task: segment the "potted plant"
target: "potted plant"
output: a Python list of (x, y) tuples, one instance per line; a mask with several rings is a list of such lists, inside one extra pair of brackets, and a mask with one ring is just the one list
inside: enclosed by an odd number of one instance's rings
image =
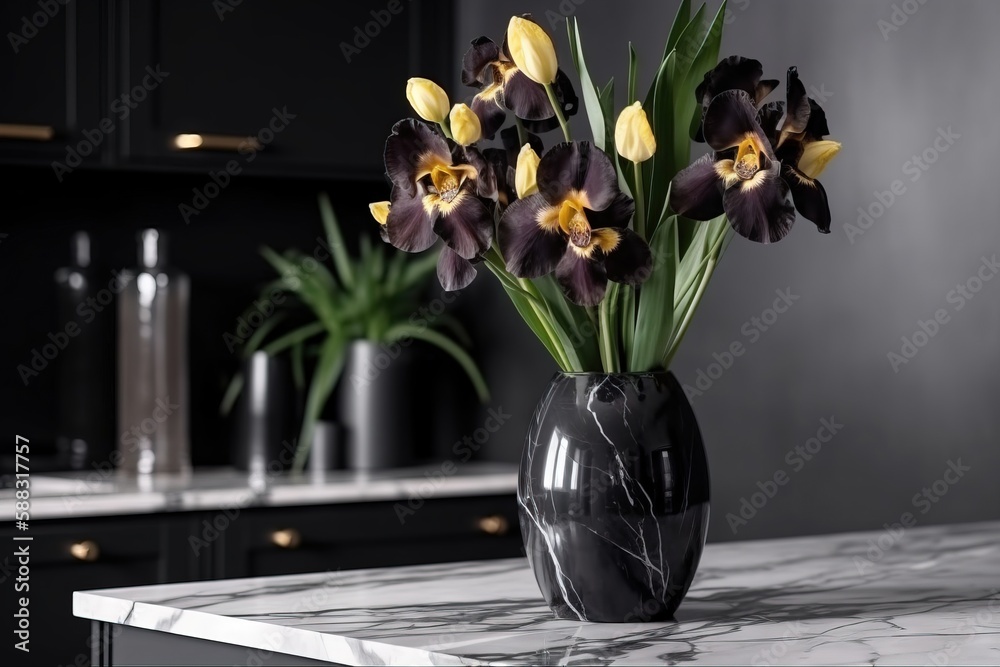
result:
[[(336, 416), (343, 430), (348, 468), (358, 469), (391, 468), (405, 461), (415, 424), (407, 419), (411, 379), (409, 372), (414, 342), (423, 342), (441, 349), (463, 368), (481, 401), (489, 398), (486, 383), (466, 348), (469, 340), (460, 324), (445, 313), (431, 318), (415, 318), (423, 305), (422, 298), (438, 260), (432, 255), (415, 259), (403, 252), (386, 253), (384, 244), (373, 246), (366, 235), (361, 237), (359, 257), (350, 258), (328, 196), (321, 194), (319, 204), (333, 271), (312, 256), (293, 249), (280, 254), (267, 246), (260, 252), (280, 276), (264, 289), (265, 293), (280, 289), (294, 297), (252, 334), (244, 348), (245, 357), (261, 350), (271, 355), (289, 353), (296, 385), (308, 386), (293, 467), (296, 472), (305, 466), (317, 421), (331, 397), (336, 396)], [(235, 375), (223, 399), (223, 411), (229, 410), (242, 389), (243, 376)], [(284, 332), (279, 329), (293, 312), (305, 312), (307, 320)], [(312, 366), (311, 377), (306, 383), (306, 367)]]
[[(462, 82), (475, 89), (470, 103), (451, 106), (447, 93), (430, 80), (410, 79), (406, 94), (419, 118), (396, 123), (385, 145), (385, 166), (392, 185), (391, 200), (372, 207), (386, 240), (399, 249), (418, 253), (443, 240), (438, 271), (447, 290), (465, 287), (483, 265), (500, 281), (517, 310), (561, 368), (543, 394), (525, 441), (518, 486), (520, 520), (527, 556), (545, 599), (559, 617), (597, 622), (670, 619), (692, 582), (708, 528), (709, 482), (705, 453), (694, 413), (669, 367), (728, 242), (737, 234), (762, 244), (778, 241), (789, 232), (797, 212), (828, 234), (831, 218), (825, 192), (816, 178), (840, 147), (829, 135), (824, 110), (808, 96), (795, 68), (788, 68), (784, 102), (766, 102), (780, 81), (763, 79), (759, 61), (735, 56), (718, 61), (725, 3), (713, 19), (683, 0), (645, 96), (639, 94), (639, 62), (629, 46), (626, 108), (616, 114), (614, 80), (598, 87), (588, 71), (576, 19), (567, 19), (568, 38), (593, 139), (573, 140), (567, 120), (579, 101), (569, 77), (559, 67), (551, 38), (529, 15), (513, 17), (499, 43), (483, 36), (473, 40), (462, 64)], [(711, 152), (689, 165), (691, 140), (706, 142)], [(539, 133), (560, 133), (545, 152)], [(499, 131), (505, 148), (486, 147)]]

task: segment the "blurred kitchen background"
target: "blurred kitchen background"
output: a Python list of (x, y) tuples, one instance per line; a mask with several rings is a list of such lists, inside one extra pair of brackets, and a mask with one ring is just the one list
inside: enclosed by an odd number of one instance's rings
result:
[[(275, 273), (259, 254), (262, 245), (311, 253), (323, 232), (317, 194), (328, 193), (354, 255), (362, 235), (380, 243), (367, 203), (389, 198), (380, 158), (392, 122), (412, 114), (403, 93), (408, 76), (426, 76), (446, 86), (454, 102), (472, 97), (460, 81), (461, 58), (470, 40), (483, 34), (499, 40), (511, 13), (531, 11), (554, 35), (564, 69), (571, 69), (563, 19), (577, 17), (594, 80), (625, 82), (628, 38), (639, 54), (641, 87), (648, 85), (677, 5), (676, 0), (524, 0), (520, 3), (383, 0), (343, 3), (313, 1), (9, 0), (0, 7), (0, 25), (8, 40), (0, 58), (0, 190), (8, 208), (0, 217), (0, 281), (4, 301), (0, 341), (0, 435), (30, 437), (33, 473), (70, 467), (56, 443), (81, 419), (109, 438), (94, 444), (104, 462), (121, 438), (114, 407), (129, 387), (116, 386), (115, 301), (80, 328), (89, 337), (106, 337), (75, 369), (67, 361), (82, 335), (26, 380), (19, 369), (79, 315), (59, 309), (75, 231), (90, 238), (89, 280), (105, 288), (116, 272), (136, 265), (136, 234), (153, 227), (168, 237), (170, 266), (190, 277), (188, 356), (190, 454), (195, 471), (225, 469), (236, 461), (238, 417), (219, 414), (224, 391), (243, 361), (225, 338)], [(710, 459), (714, 511), (710, 541), (883, 528), (910, 511), (921, 525), (1000, 518), (1000, 411), (1000, 279), (994, 281), (1000, 233), (994, 166), (1000, 131), (997, 119), (1000, 4), (986, 0), (943, 3), (912, 0), (734, 0), (729, 5), (722, 53), (758, 58), (773, 79), (795, 64), (810, 94), (826, 108), (832, 134), (845, 148), (823, 177), (834, 215), (832, 235), (823, 236), (801, 218), (789, 237), (774, 247), (734, 241), (714, 279), (672, 370), (690, 391)], [(401, 460), (434, 471), (466, 465), (454, 446), (486, 424), (492, 408), (511, 416), (473, 451), (483, 474), (511, 475), (532, 410), (555, 367), (486, 272), (446, 306), (464, 325), (493, 397), (481, 406), (466, 376), (450, 358), (428, 346), (416, 355), (413, 440)], [(338, 555), (356, 548), (357, 563), (385, 564), (401, 525), (388, 502), (386, 533), (360, 547), (340, 544), (303, 560), (279, 560), (278, 541), (298, 544), (303, 529), (286, 536), (288, 510), (274, 509), (258, 530), (212, 554), (217, 564), (256, 548), (256, 561), (225, 571), (201, 562), (178, 572), (155, 560), (158, 579), (336, 568)], [(513, 486), (476, 505), (477, 519), (509, 522), (513, 508)], [(121, 547), (108, 584), (125, 583), (135, 545)], [(377, 520), (374, 508), (356, 504), (339, 521), (348, 526)], [(463, 517), (450, 505), (418, 540)], [(251, 135), (264, 141), (259, 151), (232, 150), (231, 140)], [(941, 308), (949, 317), (930, 336), (917, 333)], [(516, 527), (504, 526), (505, 549), (517, 551)], [(184, 149), (179, 135), (202, 134), (204, 145)], [(3, 446), (3, 473), (13, 472), (13, 446)], [(941, 493), (943, 474), (957, 468), (963, 475)], [(239, 173), (217, 188), (228, 163), (235, 160)], [(443, 559), (446, 538), (420, 558)], [(575, 135), (590, 133), (583, 115), (572, 120)], [(781, 292), (791, 304), (784, 313), (770, 310)], [(768, 481), (781, 471), (788, 479), (774, 494)], [(442, 295), (431, 278), (424, 300)], [(278, 115), (282, 130), (260, 135)], [(106, 516), (94, 530), (118, 531)], [(484, 557), (466, 544), (454, 552)], [(190, 530), (178, 529), (181, 553)], [(745, 353), (726, 357), (737, 341)], [(489, 521), (478, 532), (499, 532)]]

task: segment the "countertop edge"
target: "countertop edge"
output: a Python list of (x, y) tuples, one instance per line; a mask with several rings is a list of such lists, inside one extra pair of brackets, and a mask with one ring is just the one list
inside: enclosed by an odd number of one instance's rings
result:
[[(353, 638), (331, 633), (322, 633), (247, 619), (222, 616), (194, 610), (184, 610), (178, 614), (176, 609), (151, 603), (137, 602), (100, 595), (94, 592), (76, 591), (73, 595), (73, 613), (75, 617), (236, 646), (246, 649), (277, 653), (346, 665), (397, 664), (481, 665), (485, 663), (448, 654)], [(146, 623), (136, 619), (146, 611), (162, 614), (164, 610), (176, 621), (182, 621), (185, 626), (184, 631), (160, 627), (155, 623)], [(378, 663), (356, 661), (356, 655), (374, 654), (386, 661)], [(217, 638), (221, 635), (240, 635), (240, 641), (227, 641)], [(312, 647), (319, 650), (310, 651), (294, 648), (294, 645)], [(286, 648), (284, 639), (292, 639), (293, 648)], [(276, 635), (283, 640), (279, 643), (274, 641)]]
[[(260, 508), (398, 501), (414, 497), (426, 499), (514, 494), (517, 487), (517, 473), (513, 471), (446, 479), (427, 491), (428, 479), (418, 477), (367, 481), (363, 484), (334, 482), (328, 484), (292, 486), (281, 485), (271, 487), (260, 493), (255, 493), (248, 488), (220, 489), (195, 489), (180, 491), (160, 491), (95, 494), (87, 496), (73, 495), (34, 497), (31, 502), (31, 517), (35, 520), (56, 520), (108, 516), (135, 516), (174, 512), (212, 511), (235, 507)], [(0, 511), (0, 520), (13, 520), (12, 503), (6, 511)]]

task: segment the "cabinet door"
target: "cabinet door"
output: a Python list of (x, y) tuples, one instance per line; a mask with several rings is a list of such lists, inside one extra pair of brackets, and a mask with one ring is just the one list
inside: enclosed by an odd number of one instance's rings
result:
[(226, 533), (228, 558), (223, 573), (225, 577), (258, 576), (443, 562), (514, 557), (522, 553), (515, 498), (512, 494), (474, 498), (430, 499), (411, 511), (405, 503), (380, 502), (321, 507), (257, 509), (250, 510)]
[[(79, 655), (89, 660), (90, 621), (72, 616), (72, 593), (77, 590), (131, 586), (161, 583), (168, 579), (167, 563), (163, 555), (168, 543), (167, 524), (164, 520), (152, 521), (148, 519), (79, 520), (72, 523), (33, 521), (30, 530), (31, 541), (11, 541), (15, 535), (23, 535), (4, 530), (0, 537), (12, 550), (0, 565), (6, 579), (3, 616), (10, 620), (18, 610), (20, 598), (27, 598), (30, 624), (30, 654), (24, 654), (12, 649), (12, 642), (4, 649), (17, 660), (8, 660), (1, 664), (80, 665)], [(26, 573), (22, 573), (17, 549), (28, 549)]]
[(0, 162), (50, 164), (57, 160), (70, 170), (81, 164), (98, 162), (106, 148), (105, 138), (115, 130), (113, 125), (100, 129), (100, 6), (95, 0), (4, 0), (0, 5), (0, 34), (5, 35), (0, 51)]
[(229, 166), (230, 174), (240, 173), (379, 178), (383, 171), (381, 160), (384, 143), (393, 123), (409, 114), (404, 85), (411, 75), (450, 81), (459, 64), (447, 61), (451, 55), (451, 3), (414, 0), (359, 0), (351, 3), (314, 0), (217, 0), (210, 2), (199, 0), (117, 0), (122, 38), (122, 88), (136, 85), (153, 70), (160, 80), (128, 118), (129, 133), (120, 155), (128, 164), (218, 172)]

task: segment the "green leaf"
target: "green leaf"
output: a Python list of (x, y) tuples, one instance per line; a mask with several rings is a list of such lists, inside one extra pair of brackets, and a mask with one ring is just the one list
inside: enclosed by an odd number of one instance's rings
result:
[(402, 323), (394, 326), (386, 333), (386, 341), (391, 342), (406, 338), (412, 338), (425, 341), (443, 350), (462, 366), (475, 388), (481, 402), (486, 403), (489, 399), (489, 392), (485, 380), (474, 361), (468, 353), (456, 343), (446, 336), (431, 329), (407, 323)]
[(226, 389), (220, 405), (220, 415), (227, 416), (230, 412), (243, 389), (245, 380), (242, 372), (237, 372), (232, 378)]
[(318, 282), (315, 274), (308, 274), (302, 271), (298, 265), (269, 248), (265, 247), (260, 250), (264, 257), (283, 277), (285, 288), (289, 291), (296, 293), (314, 312), (319, 320), (331, 329), (339, 328), (339, 318), (330, 301), (332, 295)]
[(572, 370), (564, 359), (561, 349), (556, 342), (551, 339), (546, 328), (541, 322), (528, 297), (507, 285), (502, 284), (512, 303), (525, 323), (531, 330), (563, 371), (568, 371)]
[(293, 472), (301, 472), (304, 468), (310, 448), (315, 425), (342, 372), (345, 360), (346, 342), (341, 336), (332, 333), (323, 343), (317, 364), (307, 396), (304, 417), (292, 468)]
[(437, 263), (440, 251), (432, 251), (423, 254), (415, 258), (407, 258), (406, 265), (401, 280), (401, 291), (412, 289), (418, 286), (422, 287), (425, 282), (436, 270)]
[(620, 297), (619, 316), (621, 331), (621, 356), (627, 366), (622, 370), (631, 371), (631, 358), (634, 345), (635, 328), (636, 324), (635, 301), (636, 289), (627, 285), (620, 285)]
[(606, 127), (604, 113), (600, 101), (599, 92), (591, 77), (585, 61), (578, 23), (575, 17), (571, 17), (566, 20), (572, 56), (580, 81), (581, 90), (587, 115), (592, 131), (594, 144), (606, 151)]
[(264, 340), (271, 331), (286, 318), (286, 314), (278, 311), (262, 323), (247, 340), (242, 351), (242, 357), (245, 359), (250, 357), (262, 344)]
[(264, 351), (270, 355), (275, 355), (291, 347), (302, 343), (312, 337), (327, 331), (326, 327), (320, 322), (316, 322), (305, 325), (278, 338), (264, 347)]
[(637, 100), (636, 93), (636, 83), (638, 72), (638, 62), (636, 52), (631, 42), (629, 42), (629, 63), (628, 86), (628, 93), (627, 104), (630, 105)]
[(351, 287), (354, 283), (353, 268), (349, 258), (337, 219), (335, 215), (329, 198), (326, 193), (320, 193), (319, 198), (319, 203), (322, 221), (335, 267), (342, 283), (346, 287)]
[(630, 368), (634, 372), (652, 370), (661, 363), (662, 354), (673, 332), (673, 301), (677, 245), (677, 216), (670, 216), (660, 223), (649, 244), (653, 255), (653, 269), (649, 278), (643, 285), (640, 293)]
[[(653, 129), (658, 149), (651, 160), (646, 162), (652, 166), (642, 170), (649, 173), (649, 181), (645, 183), (648, 195), (646, 213), (647, 221), (660, 221), (667, 204), (667, 192), (670, 182), (678, 167), (675, 158), (674, 100), (677, 93), (677, 51), (672, 51), (663, 62), (658, 70), (654, 84), (652, 104), (648, 107), (653, 110), (652, 118)], [(686, 145), (684, 151), (690, 151)], [(689, 144), (689, 140), (684, 141)]]
[(610, 282), (605, 296), (598, 308), (598, 323), (602, 365), (604, 372), (611, 373), (620, 372), (620, 352), (618, 344), (618, 336), (620, 329), (618, 322), (620, 285), (615, 282)]
[(690, 22), (690, 0), (682, 0), (679, 6), (670, 30), (661, 61), (666, 59), (667, 55), (675, 49), (680, 36)]
[(531, 281), (545, 305), (547, 313), (555, 326), (558, 340), (556, 342), (563, 346), (571, 370), (577, 371), (596, 370), (601, 369), (600, 348), (597, 333), (585, 308), (573, 304), (565, 298), (561, 287), (551, 274)]

